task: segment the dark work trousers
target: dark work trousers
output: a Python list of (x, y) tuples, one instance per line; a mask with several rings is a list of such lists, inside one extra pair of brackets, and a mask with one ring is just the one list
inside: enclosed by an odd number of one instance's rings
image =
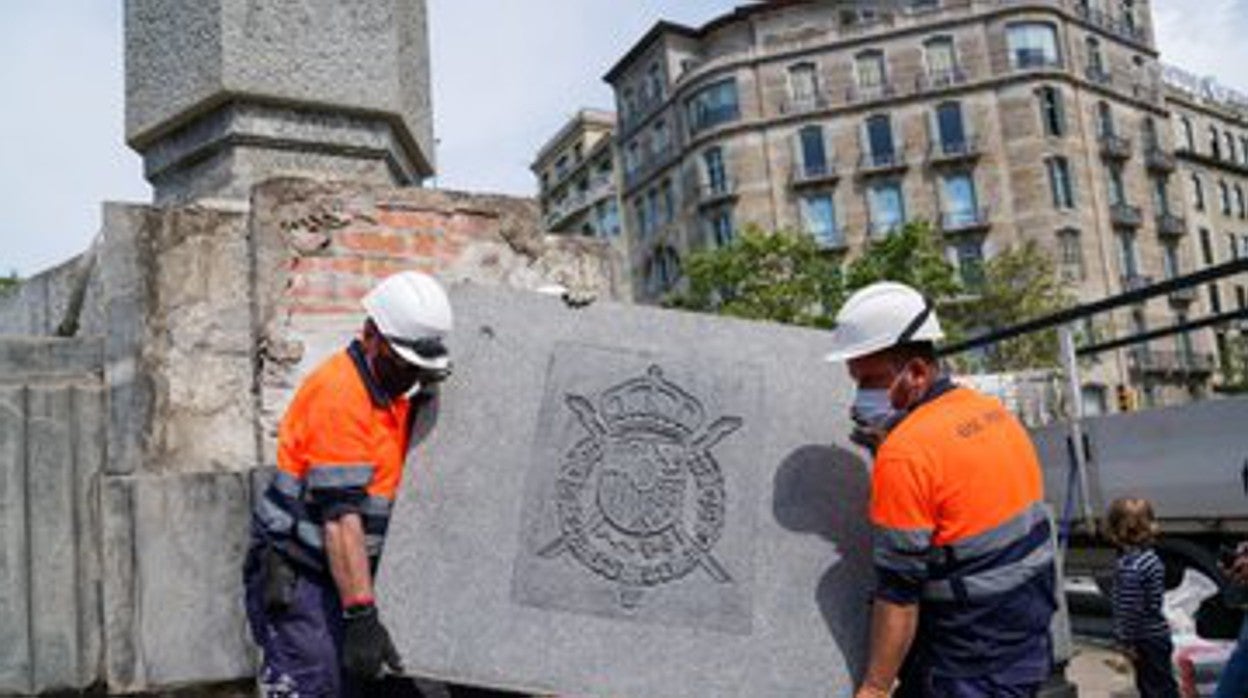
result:
[(248, 554), (244, 569), (245, 603), (252, 636), (263, 653), (259, 677), (261, 698), (364, 698), (367, 694), (346, 677), (340, 667), (343, 626), (340, 600), (331, 580), (314, 579), (309, 575), (294, 576), (287, 607), (282, 610), (265, 609), (264, 592), (267, 572), (263, 545), (255, 545)]
[(1135, 683), (1141, 698), (1179, 698), (1178, 687), (1174, 675), (1172, 662), (1173, 646), (1171, 639), (1167, 634), (1154, 637), (1134, 640), (1126, 645), (1135, 652), (1132, 663), (1135, 674)]

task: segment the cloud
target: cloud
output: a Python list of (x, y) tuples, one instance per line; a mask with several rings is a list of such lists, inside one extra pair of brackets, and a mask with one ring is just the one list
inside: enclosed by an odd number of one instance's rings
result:
[(1248, 65), (1248, 46), (1242, 38), (1248, 30), (1248, 0), (1153, 0), (1153, 8), (1156, 38), (1163, 62), (1181, 67), (1200, 76), (1216, 76), (1218, 82), (1248, 94), (1248, 76), (1238, 66)]

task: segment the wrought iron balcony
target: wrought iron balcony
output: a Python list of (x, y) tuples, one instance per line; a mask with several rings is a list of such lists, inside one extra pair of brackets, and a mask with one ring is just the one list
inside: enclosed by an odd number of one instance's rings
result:
[(1112, 73), (1102, 66), (1088, 65), (1085, 70), (1085, 75), (1088, 80), (1094, 83), (1102, 85), (1108, 85), (1112, 84)]
[(1156, 223), (1159, 235), (1167, 237), (1179, 237), (1185, 235), (1187, 231), (1186, 221), (1184, 217), (1168, 212), (1163, 212), (1157, 216)]
[(697, 190), (697, 202), (700, 207), (711, 206), (735, 198), (737, 194), (737, 182), (729, 177), (721, 181), (708, 183), (700, 185)]
[(885, 238), (894, 232), (901, 229), (905, 224), (905, 220), (881, 220), (869, 218), (867, 222), (868, 236), (870, 240), (880, 240)]
[(1102, 133), (1100, 136), (1101, 152), (1104, 157), (1114, 159), (1128, 159), (1131, 154), (1131, 143), (1130, 139), (1110, 133)]
[(829, 232), (821, 233), (810, 233), (817, 247), (821, 250), (831, 252), (840, 252), (848, 250), (848, 243), (843, 233), (839, 227)]
[(852, 104), (867, 102), (891, 98), (897, 95), (897, 88), (890, 82), (883, 82), (875, 85), (866, 85), (852, 86), (846, 89), (846, 101)]
[(1152, 277), (1132, 272), (1122, 275), (1121, 280), (1124, 292), (1131, 292), (1141, 290), (1152, 285), (1154, 281)]
[(931, 71), (916, 77), (915, 86), (916, 92), (923, 93), (946, 89), (966, 83), (968, 79), (967, 73), (960, 68), (953, 68), (948, 70), (938, 71)]
[(836, 182), (840, 177), (837, 164), (834, 159), (829, 159), (822, 163), (796, 164), (791, 177), (791, 184), (795, 187), (815, 186)]
[(1138, 373), (1173, 375), (1211, 374), (1217, 369), (1216, 358), (1210, 353), (1190, 351), (1167, 351), (1136, 348), (1128, 352), (1131, 369)]
[(657, 172), (665, 168), (673, 162), (678, 154), (678, 150), (670, 145), (655, 152), (650, 153), (644, 161), (639, 164), (632, 170), (625, 173), (624, 180), (624, 189), (631, 189)]
[(787, 115), (800, 114), (823, 110), (831, 107), (833, 102), (831, 94), (821, 89), (809, 95), (791, 96), (785, 99), (780, 106), (781, 113)]
[(1175, 290), (1169, 293), (1168, 297), (1171, 303), (1177, 305), (1188, 305), (1196, 301), (1199, 295), (1199, 289), (1194, 286)]
[(1145, 148), (1145, 163), (1147, 168), (1153, 171), (1160, 172), (1170, 172), (1174, 170), (1176, 166), (1176, 159), (1174, 154), (1166, 152), (1156, 145), (1150, 145)]
[(858, 172), (860, 176), (873, 176), (890, 174), (905, 170), (907, 165), (904, 146), (899, 144), (894, 151), (880, 153), (864, 152), (860, 158)]
[(960, 141), (953, 141), (947, 142), (938, 140), (931, 143), (928, 154), (928, 162), (932, 165), (963, 163), (967, 161), (978, 159), (982, 153), (979, 143), (978, 136), (969, 136)]
[(966, 211), (950, 212), (941, 213), (941, 229), (945, 234), (954, 235), (975, 232), (982, 232), (991, 226), (989, 207), (986, 206)]
[(1059, 56), (1052, 56), (1041, 50), (1020, 49), (1011, 53), (1011, 66), (1017, 70), (1046, 70), (1059, 69), (1063, 67), (1063, 62)]
[(1116, 227), (1133, 228), (1138, 228), (1142, 223), (1142, 216), (1140, 207), (1119, 203), (1110, 206), (1110, 223)]

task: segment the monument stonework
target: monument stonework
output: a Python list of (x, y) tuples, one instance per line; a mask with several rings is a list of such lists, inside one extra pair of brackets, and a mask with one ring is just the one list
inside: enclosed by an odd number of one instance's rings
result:
[(425, 0), (199, 0), (174, 4), (165, 0), (126, 0), (126, 140), (144, 159), (145, 176), (153, 186), (157, 204), (171, 204), (210, 199), (246, 202), (252, 185), (275, 175), (317, 176), (380, 185), (417, 185), (433, 172), (434, 160)]
[(761, 393), (758, 369), (745, 365), (728, 374), (689, 366), (676, 358), (615, 351), (569, 342), (554, 348), (526, 486), (524, 540), (517, 558), (513, 594), (517, 601), (539, 607), (597, 614), (612, 618), (749, 633), (752, 568), (753, 512), (745, 505), (761, 479), (747, 467), (758, 437), (737, 413), (754, 412)]
[(601, 302), (573, 310), (556, 297), (468, 285), (452, 288), (457, 328), (448, 341), (456, 361), (455, 375), (445, 387), (436, 424), (412, 454), (377, 579), (380, 608), (410, 671), (419, 676), (536, 694), (670, 698), (721, 696), (850, 696), (865, 657), (872, 572), (867, 518), (868, 470), (861, 451), (846, 444), (851, 386), (842, 368), (824, 363), (825, 332)]

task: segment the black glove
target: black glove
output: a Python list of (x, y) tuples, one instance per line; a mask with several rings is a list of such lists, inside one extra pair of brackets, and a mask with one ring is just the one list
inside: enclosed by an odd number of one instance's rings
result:
[(349, 674), (366, 679), (380, 678), (385, 672), (400, 673), (404, 671), (400, 658), (387, 630), (381, 622), (375, 605), (371, 603), (350, 607), (343, 613), (345, 622), (342, 655), (342, 666)]

